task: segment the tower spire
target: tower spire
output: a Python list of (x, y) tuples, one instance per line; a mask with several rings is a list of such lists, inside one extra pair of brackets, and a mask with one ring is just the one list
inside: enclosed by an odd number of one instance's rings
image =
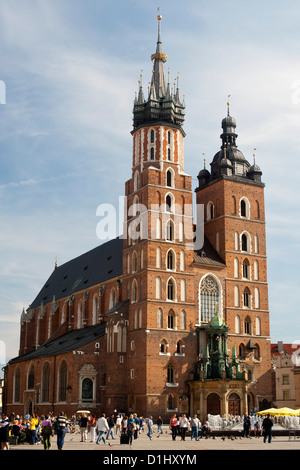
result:
[(151, 59), (154, 63), (153, 68), (154, 72), (152, 77), (152, 81), (151, 85), (155, 88), (156, 96), (157, 99), (164, 98), (166, 95), (167, 90), (164, 69), (164, 64), (167, 60), (167, 55), (162, 52), (161, 31), (160, 22), (161, 24), (162, 16), (160, 15), (157, 16), (158, 24), (158, 35), (156, 51), (151, 57)]

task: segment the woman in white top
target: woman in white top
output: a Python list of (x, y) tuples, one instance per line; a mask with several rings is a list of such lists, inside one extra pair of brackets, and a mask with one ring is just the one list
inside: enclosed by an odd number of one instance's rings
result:
[(186, 432), (188, 428), (189, 424), (189, 422), (185, 414), (184, 414), (180, 417), (179, 422), (180, 430), (181, 440), (185, 441)]

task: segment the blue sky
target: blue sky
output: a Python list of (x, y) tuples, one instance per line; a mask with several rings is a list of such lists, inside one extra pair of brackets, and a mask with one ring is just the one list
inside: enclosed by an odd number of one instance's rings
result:
[(269, 296), (271, 341), (297, 342), (300, 337), (297, 302), (300, 226), (299, 215), (300, 83), (300, 35), (299, 28), (300, 4), (296, 1), (242, 1), (162, 0), (158, 2), (149, 0), (0, 0), (0, 79), (6, 86), (6, 104), (0, 104), (0, 288), (0, 354), (8, 359), (18, 354), (20, 317), (23, 307), (27, 308), (53, 270), (56, 255), (59, 265), (97, 245), (96, 227), (99, 220), (95, 212), (101, 203), (113, 203), (117, 208), (119, 199), (124, 193), (124, 183), (130, 177), (132, 145), (130, 132), (132, 128), (132, 105), (141, 69), (146, 92), (152, 69), (150, 57), (155, 50), (157, 30), (157, 7), (161, 6), (163, 51), (169, 55), (165, 70), (170, 70), (171, 81), (179, 73), (181, 94), (185, 93), (186, 108), (185, 171), (194, 177), (194, 189), (197, 175), (203, 164), (203, 152), (209, 163), (220, 147), (221, 121), (226, 113), (227, 94), (231, 94), (231, 113), (237, 120), (238, 146), (248, 160), (252, 161), (253, 148), (257, 148), (256, 161), (262, 170), (265, 187)]

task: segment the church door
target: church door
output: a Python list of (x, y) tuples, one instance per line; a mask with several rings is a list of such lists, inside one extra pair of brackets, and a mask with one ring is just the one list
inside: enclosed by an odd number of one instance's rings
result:
[(240, 415), (240, 398), (237, 393), (233, 393), (229, 396), (228, 403), (228, 413), (232, 415)]
[(207, 414), (215, 415), (219, 415), (220, 413), (220, 397), (215, 393), (211, 393), (207, 398)]

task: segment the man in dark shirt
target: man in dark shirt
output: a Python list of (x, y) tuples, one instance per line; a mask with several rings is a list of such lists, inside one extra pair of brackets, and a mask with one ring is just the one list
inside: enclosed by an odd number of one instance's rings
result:
[(268, 437), (268, 443), (271, 443), (272, 437), (272, 429), (273, 423), (271, 419), (269, 413), (264, 420), (262, 424), (264, 439), (264, 444), (266, 441)]
[(62, 450), (64, 444), (64, 440), (66, 431), (67, 419), (63, 411), (61, 411), (59, 416), (56, 419), (56, 423), (55, 428), (57, 435), (57, 444), (58, 450)]

